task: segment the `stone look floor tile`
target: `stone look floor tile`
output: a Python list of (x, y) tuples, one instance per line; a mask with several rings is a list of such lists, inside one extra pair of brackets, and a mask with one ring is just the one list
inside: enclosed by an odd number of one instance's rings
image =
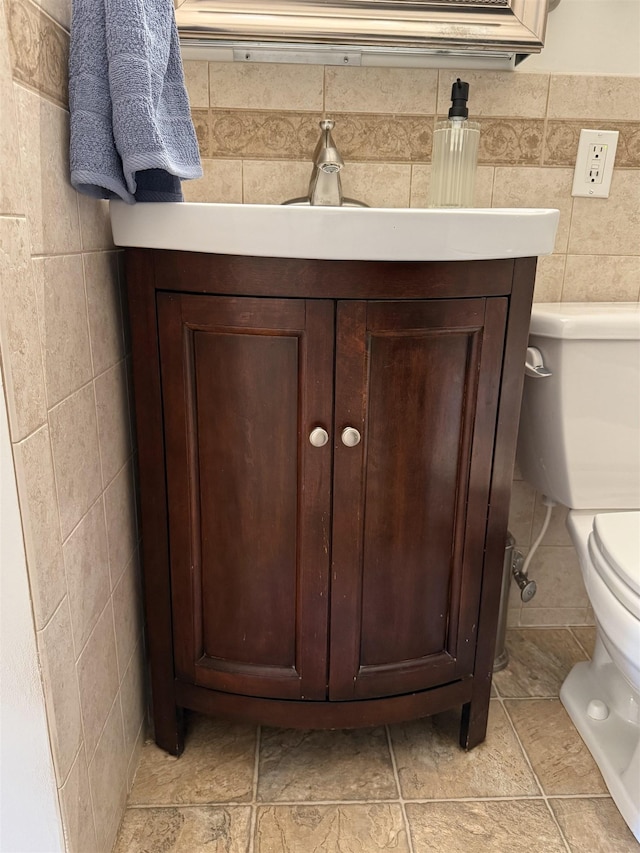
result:
[(400, 804), (372, 803), (363, 805), (318, 806), (310, 805), (261, 807), (258, 812), (255, 843), (255, 853), (377, 853), (381, 851), (393, 851), (397, 853), (410, 853)]
[[(300, 732), (265, 728), (262, 734), (259, 804), (252, 806), (256, 729), (192, 715), (188, 729), (185, 754), (177, 760), (147, 743), (114, 853), (270, 853), (410, 853), (398, 791), (389, 783), (388, 758), (382, 728), (359, 732)], [(437, 718), (393, 727), (393, 742), (405, 798), (440, 800), (435, 802), (407, 802), (406, 809), (415, 853), (571, 853), (630, 853), (639, 849), (607, 792), (594, 764), (558, 700), (517, 699), (492, 702), (487, 743), (466, 754), (457, 747), (458, 714), (440, 714)], [(568, 845), (563, 844), (558, 828), (527, 767), (502, 705), (512, 716)], [(249, 839), (251, 808), (257, 809), (255, 838)], [(331, 797), (334, 803), (317, 803), (310, 798)], [(306, 801), (284, 804), (284, 797)], [(350, 798), (362, 798), (364, 802), (346, 803)], [(505, 799), (476, 801), (491, 796)]]
[(287, 730), (266, 728), (262, 730), (259, 771), (258, 799), (263, 802), (282, 800), (339, 800), (396, 799), (398, 795), (386, 734), (383, 726), (371, 729), (326, 731)]
[(159, 808), (128, 809), (121, 828), (119, 838), (113, 853), (200, 853), (247, 853), (250, 829), (250, 808), (244, 806), (226, 807), (215, 807)]
[(546, 795), (565, 795), (606, 793), (607, 789), (598, 768), (559, 700), (533, 699), (529, 700), (506, 700), (505, 705)]
[(574, 799), (553, 799), (549, 801), (564, 835), (573, 853), (637, 853), (640, 847), (612, 800), (607, 797), (595, 799), (578, 798)]
[(130, 798), (130, 805), (155, 805), (204, 804), (251, 800), (254, 773), (256, 729), (252, 726), (229, 723), (206, 717), (193, 716), (187, 729), (186, 745), (183, 755), (176, 759), (151, 743), (145, 745)]
[(566, 849), (559, 832), (544, 802), (540, 800), (510, 801), (407, 804), (406, 809), (415, 853), (529, 853), (565, 853)]
[(509, 629), (505, 643), (509, 653), (509, 663), (506, 669), (494, 675), (494, 683), (500, 695), (505, 698), (557, 697), (562, 683), (575, 663), (586, 659), (585, 653), (570, 631), (564, 628), (550, 629)]
[(403, 796), (407, 799), (444, 799), (465, 797), (496, 797), (538, 795), (540, 792), (502, 707), (498, 701), (492, 700), (490, 710), (487, 741), (468, 752), (461, 750), (458, 744), (459, 715), (451, 711), (426, 719), (391, 727), (392, 739)]

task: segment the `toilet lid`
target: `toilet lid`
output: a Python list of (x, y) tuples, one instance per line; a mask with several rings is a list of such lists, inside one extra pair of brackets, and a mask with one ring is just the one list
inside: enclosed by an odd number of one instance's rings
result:
[(602, 513), (595, 516), (593, 526), (594, 544), (609, 567), (628, 588), (640, 596), (640, 511), (614, 513)]

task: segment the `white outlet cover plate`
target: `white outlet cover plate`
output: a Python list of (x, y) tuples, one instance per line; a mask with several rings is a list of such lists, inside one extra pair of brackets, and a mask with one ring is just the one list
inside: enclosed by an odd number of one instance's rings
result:
[[(619, 132), (608, 130), (582, 129), (580, 135), (572, 191), (572, 196), (595, 198), (608, 198), (609, 196)], [(591, 154), (592, 145), (604, 147), (603, 155), (597, 165), (601, 166), (602, 174), (599, 180), (590, 176), (594, 163)]]

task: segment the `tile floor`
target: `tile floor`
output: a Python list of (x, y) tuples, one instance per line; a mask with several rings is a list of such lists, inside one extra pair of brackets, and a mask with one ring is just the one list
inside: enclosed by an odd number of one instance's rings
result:
[(495, 676), (487, 741), (467, 754), (457, 746), (458, 714), (446, 713), (415, 722), (365, 730), (324, 732), (285, 730), (228, 723), (196, 715), (190, 716), (185, 752), (179, 760), (168, 756), (151, 743), (146, 744), (114, 853), (461, 853), (626, 853), (640, 849), (612, 802), (598, 770), (557, 698), (559, 687), (573, 663), (587, 658), (594, 642), (593, 628), (521, 628), (510, 630), (506, 639), (511, 658), (508, 668)]

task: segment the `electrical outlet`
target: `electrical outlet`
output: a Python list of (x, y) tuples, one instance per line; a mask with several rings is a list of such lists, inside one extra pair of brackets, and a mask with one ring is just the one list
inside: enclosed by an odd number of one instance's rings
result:
[(575, 167), (572, 191), (572, 196), (580, 196), (598, 198), (607, 198), (609, 194), (619, 133), (615, 131), (581, 129)]

